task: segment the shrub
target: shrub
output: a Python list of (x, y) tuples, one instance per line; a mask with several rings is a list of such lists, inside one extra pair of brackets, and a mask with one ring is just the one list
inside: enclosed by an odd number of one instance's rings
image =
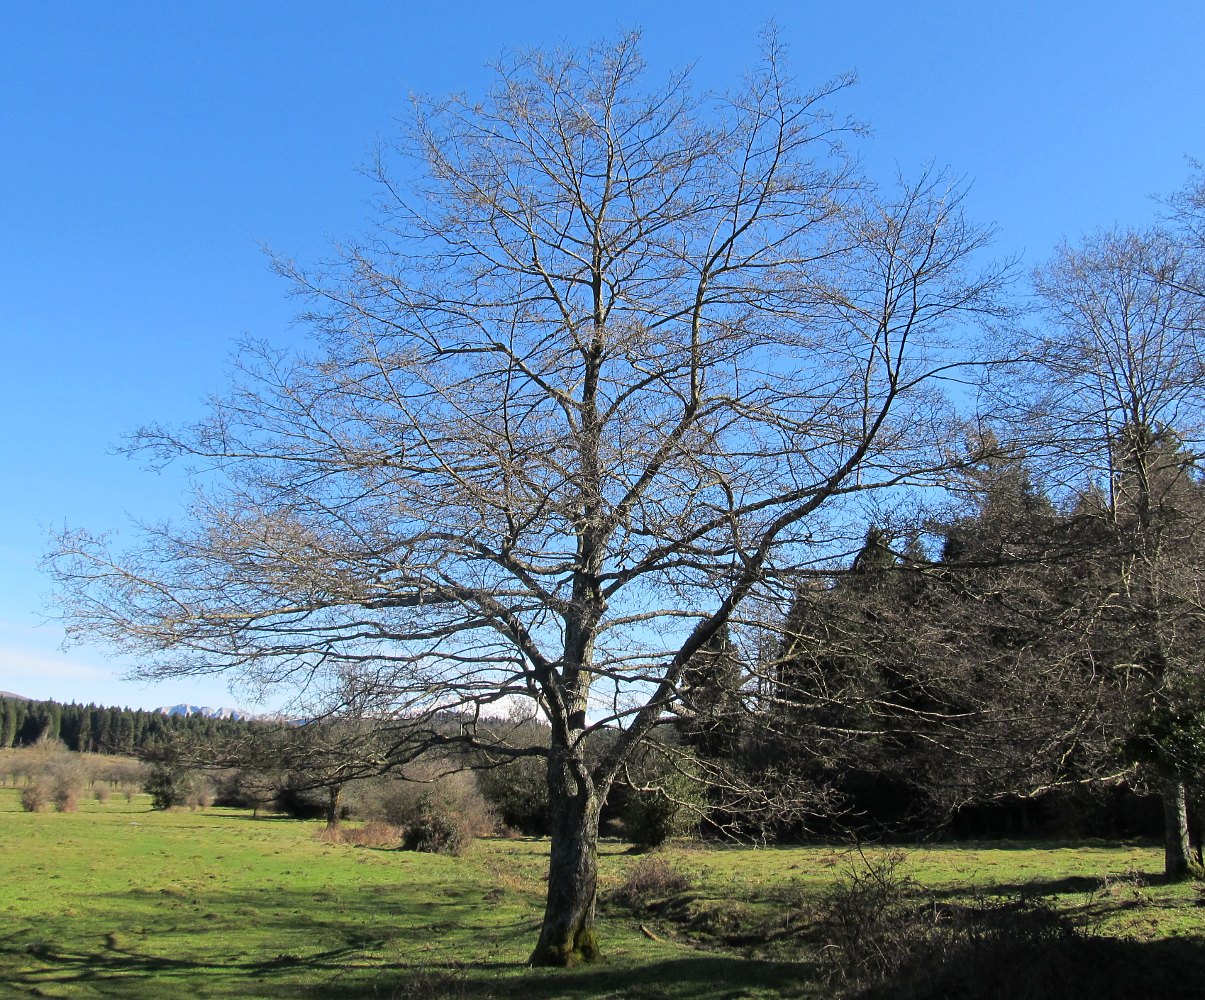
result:
[(901, 851), (892, 851), (876, 859), (860, 855), (861, 866), (850, 868), (825, 896), (820, 905), (818, 928), (822, 944), (821, 956), (828, 978), (835, 981), (858, 982), (878, 974), (889, 976), (902, 966), (923, 943), (927, 930), (915, 917), (916, 901), (921, 888), (906, 872), (906, 856)]
[(549, 831), (549, 811), (546, 762), (540, 757), (522, 757), (502, 765), (482, 769), (474, 773), (485, 800), (506, 826), (534, 836), (546, 835)]
[(418, 816), (406, 826), (402, 844), (402, 849), (430, 853), (438, 853), (458, 856), (464, 853), (471, 840), (471, 833), (465, 820), (436, 794), (428, 791), (420, 800)]
[(401, 827), (378, 821), (372, 821), (362, 826), (324, 827), (315, 834), (319, 840), (328, 843), (350, 845), (361, 847), (395, 849), (402, 845), (404, 831)]
[(73, 756), (56, 760), (48, 770), (52, 798), (58, 811), (65, 812), (77, 811), (79, 800), (84, 791), (86, 782), (85, 772), (79, 760)]
[(648, 857), (641, 859), (630, 869), (624, 882), (609, 892), (606, 897), (607, 902), (635, 910), (644, 909), (652, 900), (661, 899), (684, 891), (690, 887), (689, 878), (661, 857)]
[(86, 784), (86, 772), (79, 755), (70, 751), (59, 741), (44, 740), (28, 751), (26, 784), (22, 794), (22, 806), (27, 811), (44, 811), (52, 805), (60, 811), (75, 811)]
[(448, 771), (436, 762), (421, 762), (408, 768), (402, 777), (361, 784), (349, 798), (354, 812), (360, 816), (406, 827), (412, 826), (433, 812), (454, 814), (469, 837), (491, 835), (497, 830), (497, 818), (479, 789), (476, 776), (468, 771)]
[(624, 813), (624, 833), (631, 842), (640, 848), (649, 849), (660, 846), (670, 839), (696, 833), (703, 799), (703, 790), (699, 781), (687, 774), (671, 770), (654, 779), (655, 786), (645, 790), (633, 790)]
[(192, 810), (212, 803), (212, 786), (204, 775), (197, 771), (160, 762), (152, 767), (143, 784), (143, 790), (152, 796), (152, 809), (162, 810), (187, 804)]
[(44, 782), (36, 781), (22, 788), (20, 799), (23, 810), (29, 812), (41, 812), (49, 810), (52, 800), (49, 787)]
[(108, 785), (102, 784), (98, 784), (93, 789), (93, 795), (97, 802), (103, 804), (108, 802), (111, 797), (111, 790)]
[(151, 796), (153, 809), (162, 810), (170, 808), (178, 803), (181, 795), (179, 788), (179, 770), (164, 764), (156, 764), (151, 769), (143, 783), (143, 790)]
[(1118, 996), (1091, 948), (1092, 942), (1049, 900), (1034, 896), (956, 904), (943, 901), (917, 884), (906, 872), (904, 854), (891, 852), (877, 859), (862, 858), (861, 866), (845, 875), (822, 901), (818, 910), (819, 959), (830, 981), (867, 1000), (908, 1000), (971, 996), (985, 1000), (1036, 1000), (1056, 996), (1066, 1000)]
[(405, 829), (402, 847), (406, 849), (458, 854), (467, 848), (473, 837), (491, 835), (497, 830), (497, 819), (479, 790), (475, 774), (465, 771), (450, 771), (438, 761), (421, 761), (408, 767), (402, 778), (389, 778), (357, 783), (346, 799), (354, 815)]

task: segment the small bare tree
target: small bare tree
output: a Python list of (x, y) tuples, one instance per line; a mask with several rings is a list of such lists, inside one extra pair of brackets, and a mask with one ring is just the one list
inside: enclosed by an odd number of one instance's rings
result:
[[(987, 236), (963, 220), (959, 188), (932, 173), (884, 198), (860, 180), (842, 144), (857, 128), (830, 115), (824, 103), (846, 80), (797, 94), (774, 39), (740, 91), (700, 98), (685, 74), (648, 90), (635, 37), (586, 52), (526, 53), (504, 64), (485, 99), (416, 100), (412, 125), (397, 148), (400, 179), (380, 156), (381, 224), (373, 239), (343, 248), (338, 263), (316, 274), (283, 260), (277, 266), (313, 304), (314, 352), (245, 347), (242, 382), (191, 430), (144, 429), (135, 446), (167, 460), (184, 456), (201, 462), (203, 491), (186, 526), (151, 529), (142, 548), (119, 554), (88, 533), (64, 533), (52, 558), (70, 635), (104, 639), (143, 654), (147, 676), (224, 673), (267, 685), (355, 691), (377, 717), (398, 720), (398, 739), (546, 759), (552, 834), (548, 903), (533, 962), (557, 964), (593, 959), (598, 810), (625, 763), (678, 702), (684, 670), (701, 648), (755, 605), (777, 567), (823, 556), (844, 532), (857, 497), (938, 483), (958, 461), (942, 387), (964, 361), (965, 321), (996, 313), (1003, 269), (976, 270)], [(474, 726), (513, 699), (534, 700), (551, 727), (548, 746), (509, 745), (505, 726)]]

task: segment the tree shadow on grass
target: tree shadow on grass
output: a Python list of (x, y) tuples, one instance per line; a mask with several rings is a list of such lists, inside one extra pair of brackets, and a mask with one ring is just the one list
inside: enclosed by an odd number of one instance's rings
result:
[(866, 1000), (942, 1000), (952, 997), (973, 997), (977, 1000), (1165, 1000), (1200, 1000), (1205, 979), (1205, 939), (1128, 940), (1098, 936), (1066, 940), (995, 944), (987, 940), (948, 956), (948, 962), (901, 968), (893, 981), (859, 994)]
[[(614, 1000), (734, 1000), (752, 995), (788, 998), (828, 998), (840, 987), (868, 1000), (947, 1000), (952, 996), (989, 1000), (1137, 1000), (1151, 996), (1166, 1000), (1200, 1000), (1205, 982), (1205, 941), (1184, 939), (1143, 942), (1093, 937), (1064, 951), (1054, 948), (1044, 954), (1008, 954), (1002, 967), (960, 964), (950, 969), (901, 970), (901, 979), (877, 985), (829, 984), (809, 964), (763, 961), (704, 954), (621, 967), (607, 963), (573, 970), (539, 970), (470, 964), (398, 968), (381, 974), (359, 989), (340, 989), (340, 1000), (559, 1000)], [(297, 993), (306, 1000), (319, 1000), (330, 995), (318, 987)]]
[[(113, 947), (100, 950), (76, 949), (40, 942), (15, 951), (0, 947), (0, 965), (8, 967), (7, 984), (35, 996), (46, 995), (46, 989), (91, 985), (103, 993), (128, 998), (161, 998), (166, 992), (177, 990), (186, 997), (218, 979), (226, 981), (231, 988), (221, 991), (227, 995), (263, 996), (274, 995), (270, 985), (283, 971), (342, 969), (355, 960), (360, 949), (346, 946), (303, 956), (282, 954), (267, 959), (246, 961), (173, 958), (143, 952), (127, 947)], [(247, 990), (236, 990), (233, 984), (241, 981), (249, 984)]]
[[(475, 964), (413, 967), (386, 972), (359, 991), (340, 991), (340, 1000), (379, 1000), (383, 997), (399, 1000), (487, 1000), (586, 1000), (590, 998), (622, 998), (633, 1000), (723, 1000), (748, 996), (751, 989), (772, 996), (795, 997), (825, 994), (807, 990), (807, 967), (793, 963), (758, 961), (727, 956), (701, 955), (623, 966), (606, 962), (567, 970), (542, 970), (516, 966)], [(297, 994), (307, 1000), (319, 1000), (330, 995), (317, 988)]]
[(324, 984), (315, 995), (341, 995), (344, 981), (355, 987), (383, 974), (385, 963), (411, 957), (411, 949), (434, 961), (477, 950), (477, 943), (534, 936), (532, 917), (522, 906), (505, 915), (481, 904), (481, 893), (458, 887), (444, 896), (418, 895), (403, 887), (373, 886), (352, 896), (338, 897), (321, 890), (277, 888), (264, 892), (149, 887), (100, 897), (90, 932), (84, 935), (69, 917), (50, 921), (35, 931), (30, 928), (0, 943), (0, 984), (35, 995), (85, 987), (100, 995), (160, 1000), (173, 992), (235, 997), (298, 996), (313, 983)]
[[(1056, 896), (1072, 894), (1091, 894), (1099, 891), (1107, 885), (1109, 880), (1105, 877), (1089, 876), (1069, 876), (1060, 878), (1039, 878), (1002, 882), (991, 880), (979, 884), (973, 883), (979, 891), (991, 896)], [(939, 898), (964, 898), (969, 890), (966, 885), (960, 884), (929, 890), (930, 895)]]

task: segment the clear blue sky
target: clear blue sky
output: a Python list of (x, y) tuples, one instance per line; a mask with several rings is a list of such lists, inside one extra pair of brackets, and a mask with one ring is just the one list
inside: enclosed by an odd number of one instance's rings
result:
[(4, 346), (0, 420), (0, 688), (34, 697), (151, 707), (178, 702), (225, 704), (245, 700), (219, 682), (151, 685), (118, 680), (123, 666), (88, 646), (60, 652), (61, 632), (39, 614), (49, 586), (36, 569), (50, 525), (122, 528), (131, 516), (155, 520), (179, 510), (185, 485), (175, 474), (151, 474), (112, 452), (126, 431), (148, 421), (181, 422), (199, 414), (205, 394), (221, 390), (232, 341), (244, 333), (284, 342), (300, 337), (286, 289), (265, 267), (261, 244), (313, 261), (336, 239), (365, 230), (372, 187), (357, 171), (376, 136), (390, 134), (410, 92), (481, 91), (491, 62), (506, 48), (585, 43), (640, 26), (654, 76), (693, 62), (700, 85), (722, 88), (755, 61), (760, 27), (775, 18), (802, 80), (815, 82), (855, 69), (861, 83), (843, 96), (844, 108), (872, 124), (876, 136), (862, 148), (870, 173), (884, 178), (934, 162), (971, 180), (970, 213), (999, 227), (999, 251), (1038, 265), (1058, 240), (1103, 226), (1148, 222), (1156, 211), (1150, 195), (1174, 191), (1188, 179), (1187, 157), (1205, 157), (1205, 6), (1197, 2), (888, 2), (611, 2), (607, 4), (442, 2), (33, 2), (0, 4), (0, 327)]

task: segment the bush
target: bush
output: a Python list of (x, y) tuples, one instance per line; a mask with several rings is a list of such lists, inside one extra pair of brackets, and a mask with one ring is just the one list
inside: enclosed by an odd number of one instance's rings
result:
[(497, 818), (480, 792), (475, 774), (465, 771), (448, 772), (436, 762), (421, 762), (407, 769), (402, 778), (359, 783), (348, 797), (348, 803), (356, 816), (409, 828), (425, 821), (433, 815), (453, 815), (466, 838), (492, 835), (497, 830)]
[(51, 794), (57, 810), (61, 812), (72, 812), (77, 810), (79, 800), (84, 791), (86, 783), (85, 772), (80, 762), (74, 757), (56, 760), (49, 770), (48, 776), (51, 784)]
[(893, 851), (873, 860), (862, 854), (860, 866), (849, 869), (826, 895), (820, 905), (818, 928), (822, 944), (821, 957), (828, 978), (834, 981), (859, 982), (875, 975), (890, 976), (910, 959), (923, 943), (928, 930), (914, 913), (921, 888), (905, 871), (906, 856), (899, 851)]
[(820, 963), (830, 981), (867, 1000), (907, 1000), (971, 996), (985, 1000), (1037, 1000), (1057, 996), (1064, 999), (1117, 996), (1089, 946), (1093, 943), (1052, 902), (1038, 896), (957, 904), (942, 901), (908, 876), (902, 852), (891, 852), (877, 859), (862, 858), (861, 866), (847, 874), (820, 903), (817, 925)]
[(326, 843), (340, 844), (371, 848), (398, 849), (402, 844), (404, 832), (402, 828), (379, 821), (372, 821), (362, 826), (324, 827), (316, 833), (317, 838)]
[(67, 812), (76, 810), (86, 785), (86, 772), (79, 755), (70, 751), (59, 741), (42, 741), (28, 751), (27, 766), (27, 783), (21, 795), (22, 807), (27, 811), (38, 812), (47, 810), (52, 804), (57, 810)]
[(633, 790), (624, 813), (624, 834), (633, 844), (644, 849), (656, 848), (673, 838), (694, 834), (698, 829), (699, 813), (704, 799), (701, 783), (689, 775), (676, 771), (669, 771), (650, 781), (656, 785), (648, 790)]
[(22, 788), (20, 799), (23, 810), (29, 812), (44, 812), (50, 809), (52, 799), (49, 787), (43, 782), (36, 781)]
[(402, 849), (430, 853), (437, 853), (458, 856), (464, 853), (471, 840), (471, 833), (465, 820), (450, 808), (448, 804), (434, 793), (428, 792), (420, 800), (418, 816), (406, 826), (402, 844)]
[(546, 761), (539, 757), (522, 757), (502, 765), (482, 769), (474, 773), (485, 800), (506, 826), (528, 835), (541, 836), (549, 833), (549, 810)]
[(162, 810), (187, 804), (192, 810), (211, 804), (213, 796), (212, 785), (206, 777), (198, 771), (160, 762), (152, 767), (143, 784), (143, 790), (152, 796), (152, 809)]
[(143, 790), (151, 796), (153, 810), (164, 810), (172, 807), (177, 804), (181, 797), (181, 793), (179, 789), (179, 770), (164, 764), (156, 764), (150, 770), (143, 782)]
[(606, 895), (607, 902), (635, 910), (643, 909), (652, 901), (665, 898), (684, 891), (690, 887), (689, 878), (661, 857), (641, 858), (629, 871), (625, 881)]

